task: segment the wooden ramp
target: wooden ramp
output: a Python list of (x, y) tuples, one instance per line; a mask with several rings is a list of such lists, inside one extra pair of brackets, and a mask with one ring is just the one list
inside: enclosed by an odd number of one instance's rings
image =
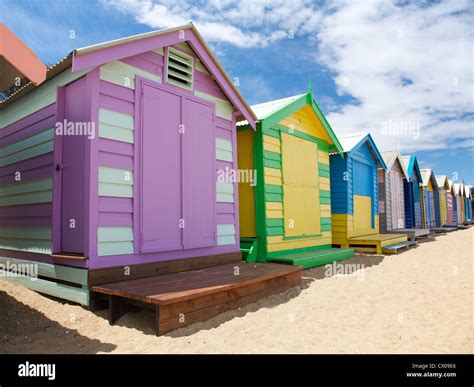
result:
[(292, 265), (295, 266), (301, 266), (306, 269), (327, 264), (335, 261), (339, 261), (351, 258), (354, 256), (354, 249), (329, 248), (319, 250), (300, 252), (277, 255), (273, 255), (267, 259), (268, 261)]
[(292, 287), (301, 285), (301, 275), (302, 267), (297, 267), (282, 265), (238, 262), (199, 269), (160, 275), (151, 276), (106, 284), (91, 286), (91, 291), (107, 295), (109, 303), (109, 321), (111, 325), (123, 315), (126, 304), (148, 307), (155, 311), (156, 334), (161, 335), (193, 323), (205, 321), (225, 311), (236, 309), (270, 295), (280, 293)]
[(410, 241), (414, 241), (431, 237), (431, 233), (429, 229), (418, 229), (412, 228), (408, 229), (404, 228), (405, 229), (390, 230), (391, 235), (392, 234), (402, 234), (407, 235), (408, 240)]
[(385, 254), (395, 254), (399, 253), (402, 249), (407, 249), (412, 246), (414, 246), (418, 243), (415, 241), (408, 241), (404, 242), (398, 243), (395, 244), (383, 247), (382, 252)]
[(398, 234), (376, 234), (372, 235), (368, 235), (355, 237), (351, 237), (347, 239), (348, 246), (358, 251), (365, 252), (370, 252), (379, 254), (383, 254), (383, 248), (392, 245), (394, 245), (408, 241), (407, 240), (407, 236)]

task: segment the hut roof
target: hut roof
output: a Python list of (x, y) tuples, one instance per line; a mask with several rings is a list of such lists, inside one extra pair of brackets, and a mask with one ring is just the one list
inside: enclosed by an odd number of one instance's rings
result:
[(424, 187), (428, 186), (428, 185), (430, 178), (433, 184), (434, 184), (437, 189), (438, 187), (438, 185), (431, 168), (426, 168), (420, 170), (422, 178), (422, 183)]
[(386, 164), (388, 169), (391, 169), (395, 162), (398, 160), (404, 175), (407, 180), (408, 180), (410, 176), (407, 171), (406, 167), (399, 150), (395, 149), (396, 150), (390, 150), (382, 151), (380, 152)]
[(449, 189), (449, 185), (448, 180), (446, 175), (438, 175), (436, 176), (435, 177), (436, 181), (438, 185), (438, 187), (443, 187), (447, 186)]
[[(253, 128), (257, 119), (253, 112), (215, 56), (192, 22), (181, 26), (153, 31), (79, 48), (74, 50), (58, 63), (48, 69), (46, 75), (47, 80), (71, 66), (73, 72), (102, 65), (111, 61), (154, 49), (150, 46), (156, 43), (154, 39), (168, 34), (171, 38), (163, 37), (162, 42), (168, 42), (162, 46), (173, 44), (178, 41), (188, 41), (188, 39), (182, 39), (177, 35), (175, 41), (171, 33), (176, 32), (189, 31), (186, 36), (189, 37), (192, 48), (198, 50), (197, 54), (203, 63), (215, 76), (215, 80), (222, 88), (229, 99), (240, 111), (246, 120), (251, 120), (250, 124)], [(0, 101), (0, 109), (4, 108), (17, 99), (23, 96), (36, 88), (33, 82), (29, 82), (15, 93)], [(121, 50), (121, 45), (137, 43), (132, 53)]]
[[(263, 130), (271, 127), (290, 115), (307, 105), (310, 105), (331, 139), (338, 153), (343, 154), (343, 149), (338, 138), (328, 122), (317, 104), (314, 100), (311, 89), (306, 93), (253, 105), (251, 107), (255, 115), (260, 122), (260, 125)], [(246, 119), (241, 121), (237, 122), (237, 126), (243, 126), (248, 125), (248, 121)]]
[(341, 144), (344, 151), (348, 153), (353, 151), (365, 143), (368, 143), (374, 157), (378, 163), (383, 169), (387, 170), (387, 166), (371, 135), (367, 132), (361, 132), (348, 135), (338, 136), (339, 141)]

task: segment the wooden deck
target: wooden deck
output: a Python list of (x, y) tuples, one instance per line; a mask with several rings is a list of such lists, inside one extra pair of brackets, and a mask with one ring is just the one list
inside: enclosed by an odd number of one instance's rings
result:
[(91, 286), (91, 291), (106, 295), (109, 302), (109, 321), (111, 325), (123, 315), (125, 304), (139, 305), (150, 308), (155, 311), (156, 334), (161, 335), (193, 323), (207, 320), (223, 312), (241, 307), (248, 304), (253, 303), (264, 297), (282, 292), (290, 288), (301, 284), (301, 275), (302, 267), (282, 265), (238, 262), (199, 269), (147, 277)]
[(430, 234), (431, 234), (429, 229), (418, 229), (412, 228), (410, 229), (403, 229), (391, 230), (390, 233), (393, 234), (402, 234), (407, 235), (407, 237), (409, 241), (413, 241), (422, 239), (426, 238), (430, 238)]
[(352, 248), (357, 251), (364, 252), (369, 252), (373, 253), (382, 254), (384, 247), (393, 245), (400, 244), (407, 241), (407, 236), (398, 234), (372, 234), (374, 235), (369, 235), (354, 237), (349, 237), (347, 241), (347, 245), (342, 245), (339, 247), (346, 248)]

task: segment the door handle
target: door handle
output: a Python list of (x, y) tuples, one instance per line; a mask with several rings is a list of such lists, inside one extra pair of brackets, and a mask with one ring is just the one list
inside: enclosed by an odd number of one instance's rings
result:
[(60, 171), (63, 169), (63, 165), (58, 163), (57, 165), (56, 163), (55, 170), (59, 172)]

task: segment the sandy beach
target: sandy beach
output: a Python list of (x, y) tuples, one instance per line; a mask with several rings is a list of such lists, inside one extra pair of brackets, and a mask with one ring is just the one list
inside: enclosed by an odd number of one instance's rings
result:
[(474, 253), (474, 227), (438, 236), (436, 241), (421, 244), (416, 248), (395, 256), (359, 255), (336, 266), (336, 274), (324, 267), (304, 271), (302, 290), (294, 288), (284, 293), (261, 300), (256, 304), (222, 314), (204, 323), (195, 324), (160, 337), (155, 337), (153, 331), (153, 313), (146, 311), (128, 313), (119, 320), (116, 326), (108, 326), (106, 310), (93, 313), (82, 307), (45, 296), (6, 282), (0, 282), (0, 353), (474, 353)]

